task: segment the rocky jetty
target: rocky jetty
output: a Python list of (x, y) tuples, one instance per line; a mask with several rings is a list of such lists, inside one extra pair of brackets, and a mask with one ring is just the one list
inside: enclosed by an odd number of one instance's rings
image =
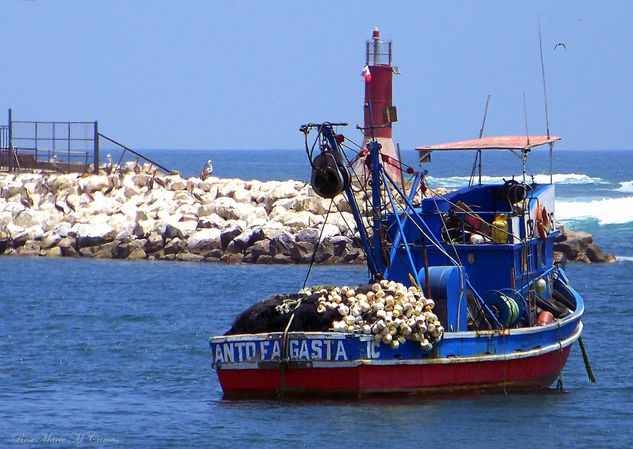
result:
[(341, 195), (332, 207), (333, 213), (327, 214), (331, 201), (319, 198), (306, 183), (295, 181), (249, 181), (211, 177), (205, 179), (181, 177), (178, 173), (165, 175), (145, 166), (117, 174), (87, 175), (43, 173), (0, 174), (0, 252), (6, 255), (85, 257), (131, 259), (202, 261), (220, 261), (230, 263), (307, 263), (311, 260), (317, 240), (322, 238), (315, 259), (317, 263), (359, 263), (364, 261), (364, 255), (352, 238), (356, 230), (349, 207)]
[(560, 232), (554, 244), (555, 260), (560, 260), (564, 259), (572, 261), (579, 261), (587, 263), (613, 263), (618, 262), (613, 254), (604, 254), (599, 246), (594, 243), (592, 235), (582, 231), (574, 231), (566, 229), (561, 225), (557, 228)]
[[(249, 181), (211, 177), (204, 179), (182, 177), (178, 174), (163, 174), (147, 166), (131, 166), (121, 172), (110, 174), (0, 173), (0, 254), (8, 255), (199, 261), (219, 261), (229, 263), (310, 263), (317, 241), (321, 241), (315, 256), (315, 263), (365, 263), (364, 255), (358, 244), (355, 222), (344, 196), (337, 197), (328, 215), (331, 201), (317, 197), (309, 184), (297, 181)], [(562, 229), (561, 235), (555, 245), (556, 257), (587, 262), (614, 262), (613, 255), (604, 255), (589, 234)]]

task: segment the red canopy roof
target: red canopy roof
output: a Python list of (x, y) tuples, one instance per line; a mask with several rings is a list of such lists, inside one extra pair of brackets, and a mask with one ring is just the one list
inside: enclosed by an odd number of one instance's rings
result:
[(562, 138), (554, 136), (524, 136), (507, 136), (487, 137), (456, 142), (452, 142), (429, 146), (421, 146), (414, 148), (417, 150), (495, 150), (526, 150), (538, 146), (554, 142)]

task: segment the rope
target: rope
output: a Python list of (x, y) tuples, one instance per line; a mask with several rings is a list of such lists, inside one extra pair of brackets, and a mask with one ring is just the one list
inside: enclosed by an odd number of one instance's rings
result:
[(593, 374), (592, 370), (586, 351), (584, 344), (582, 340), (582, 337), (579, 337), (578, 342), (579, 340), (579, 345), (581, 350), (583, 359), (588, 377), (591, 382), (596, 383), (596, 379)]
[(505, 334), (502, 335), (504, 358), (504, 362), (503, 360), (504, 366), (504, 375), (503, 373), (504, 378), (503, 383), (503, 387), (504, 395), (508, 394), (506, 389), (507, 377), (507, 356), (506, 343)]
[(331, 210), (334, 199), (332, 198), (326, 215), (318, 238), (314, 249), (306, 276), (302, 288), (306, 288), (306, 285), (316, 258), (316, 255), (320, 246), (321, 239)]
[(558, 352), (560, 368), (559, 377), (557, 383), (557, 390), (559, 391), (563, 391), (564, 387), (563, 385), (562, 374), (563, 369), (564, 365), (562, 353), (563, 349), (562, 344), (561, 325), (559, 321), (558, 324), (558, 334), (559, 340), (558, 338), (559, 346)]

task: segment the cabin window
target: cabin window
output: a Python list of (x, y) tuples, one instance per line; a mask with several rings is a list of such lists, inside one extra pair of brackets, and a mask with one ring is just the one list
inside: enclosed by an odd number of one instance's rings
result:
[(538, 265), (542, 267), (545, 263), (545, 246), (543, 243), (539, 243), (541, 244), (538, 244), (537, 252), (538, 260)]

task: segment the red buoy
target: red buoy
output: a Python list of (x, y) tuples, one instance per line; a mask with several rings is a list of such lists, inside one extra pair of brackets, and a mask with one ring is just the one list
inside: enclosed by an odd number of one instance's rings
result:
[(539, 315), (537, 321), (537, 325), (541, 326), (544, 325), (549, 324), (553, 322), (553, 314), (548, 311), (542, 311)]

